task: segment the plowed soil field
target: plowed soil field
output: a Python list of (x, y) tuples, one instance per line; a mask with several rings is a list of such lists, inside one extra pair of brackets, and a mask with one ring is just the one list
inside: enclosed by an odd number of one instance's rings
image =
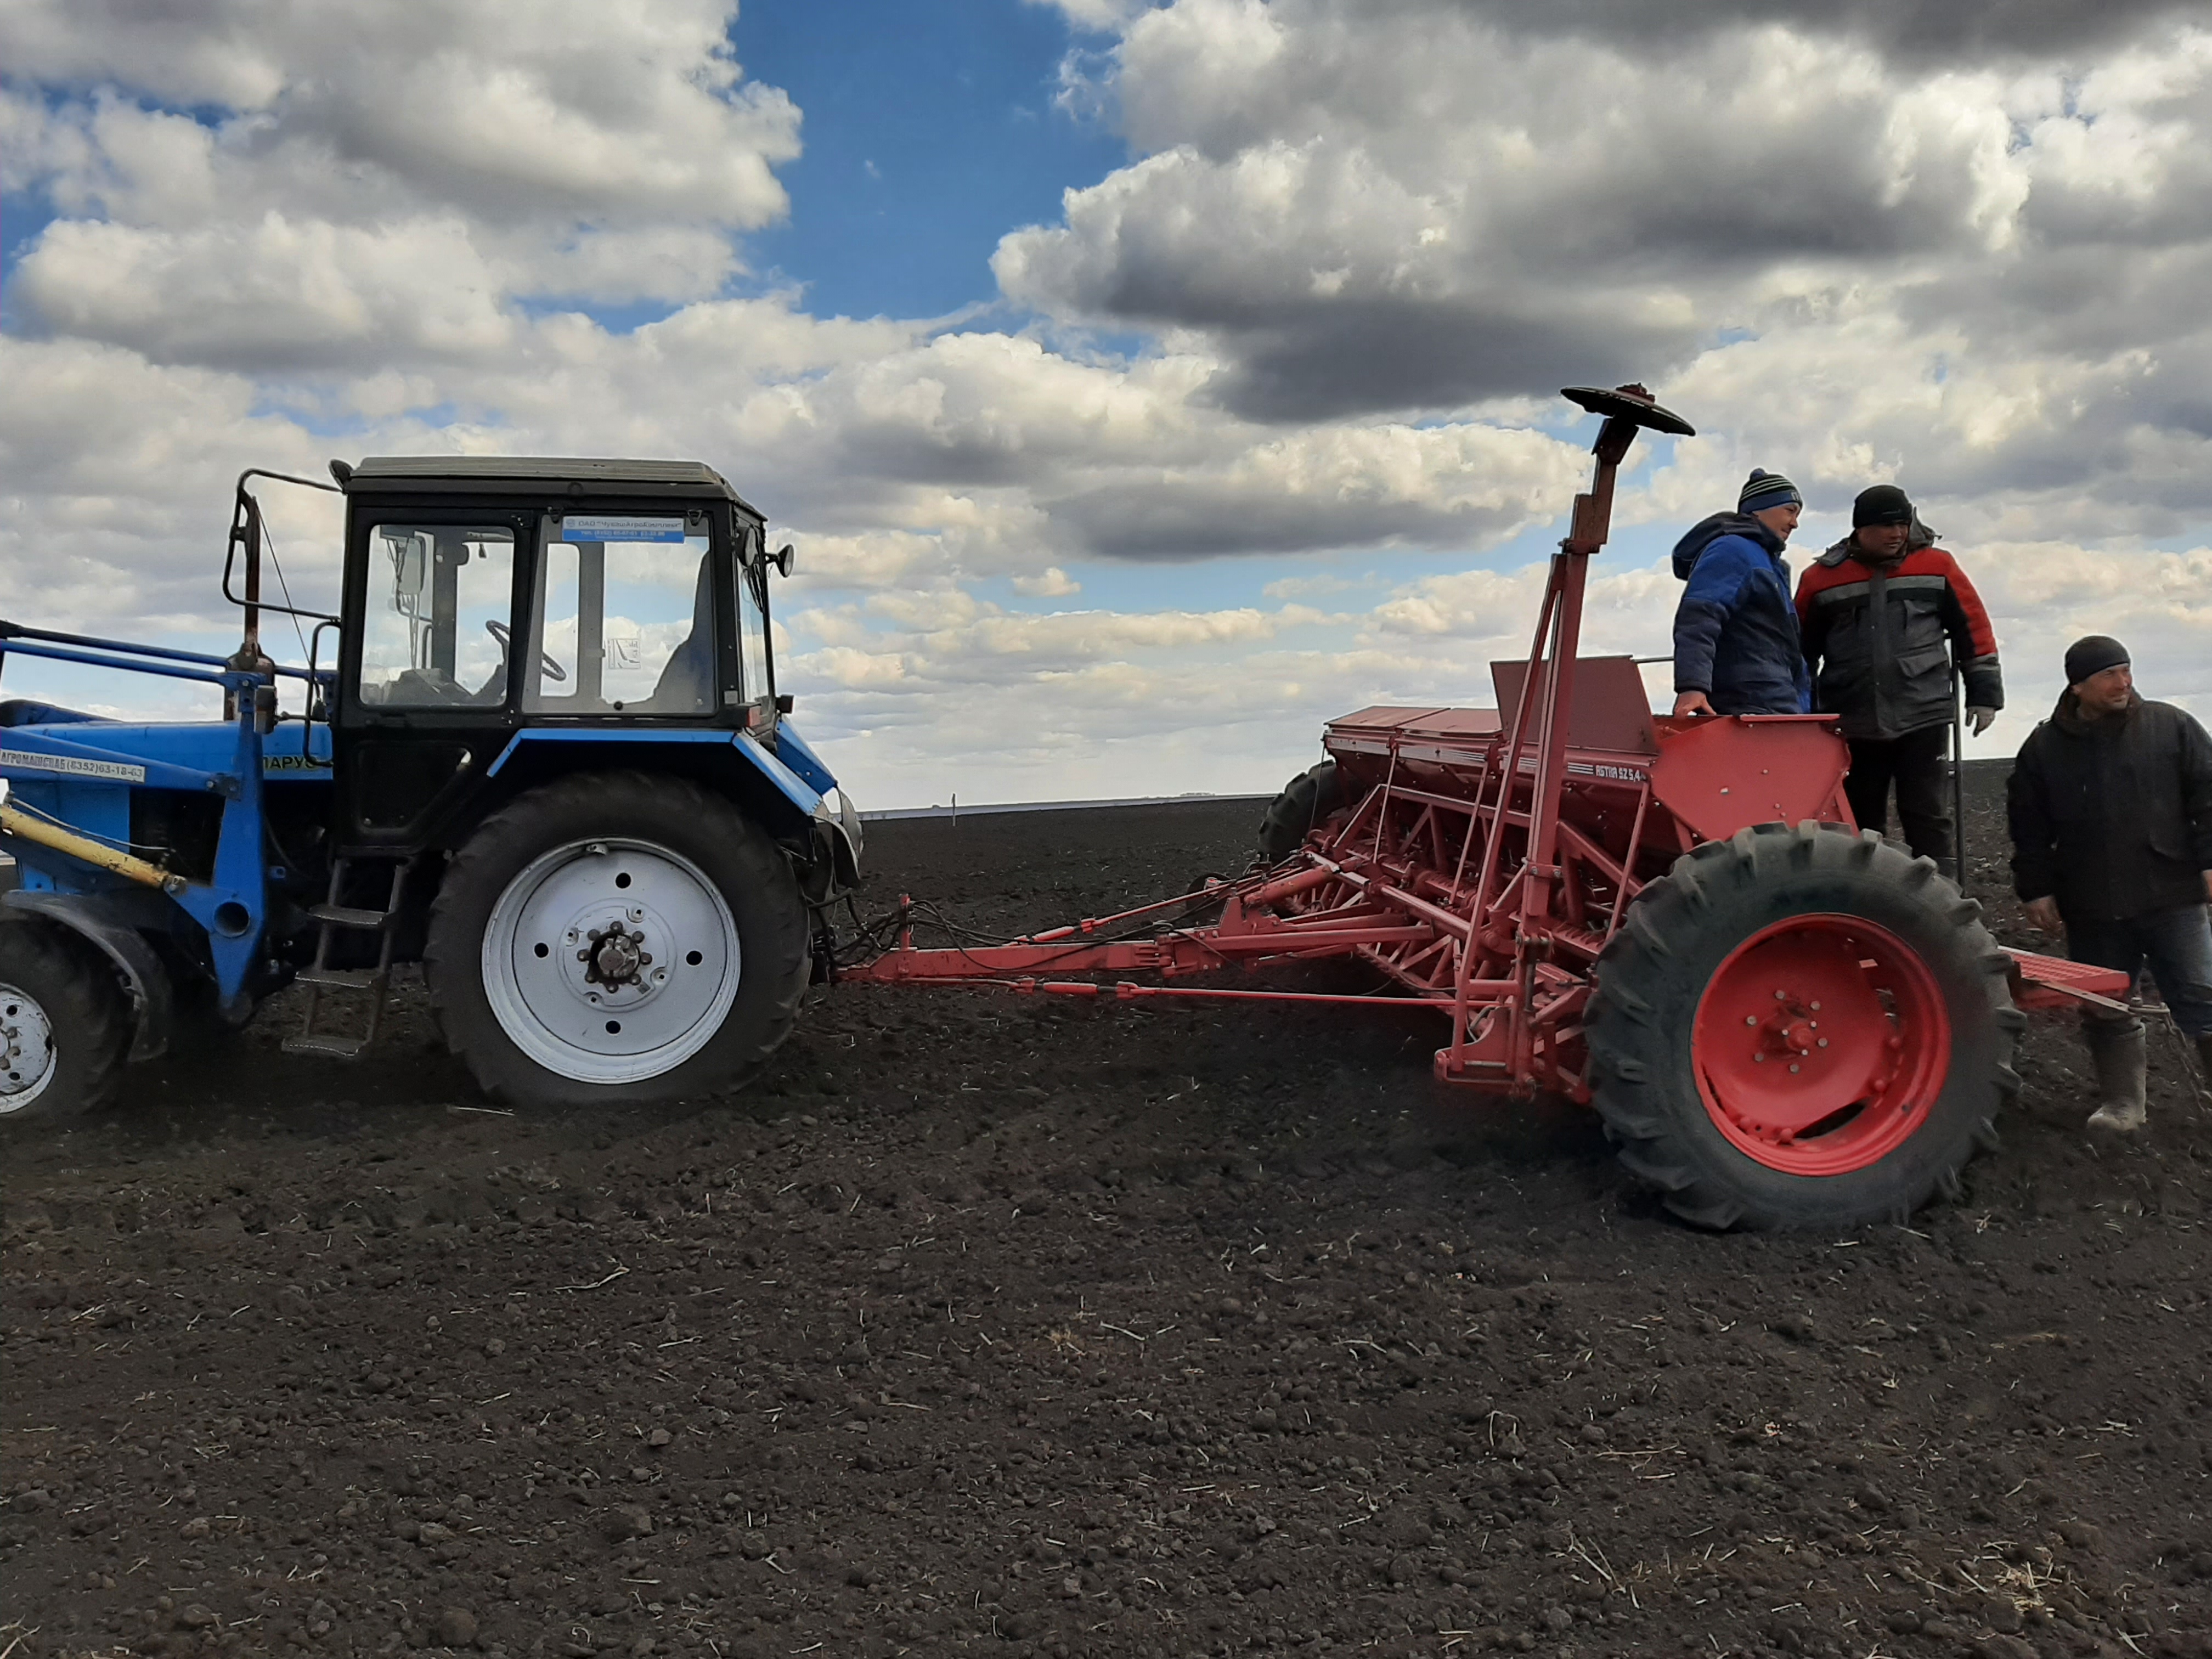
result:
[[(740, 1097), (644, 1112), (493, 1111), (437, 1046), (416, 990), (376, 1057), (353, 1068), (280, 1054), (281, 1003), (240, 1037), (141, 1069), (125, 1103), (71, 1128), (13, 1133), (6, 1144), (0, 1652), (360, 1655), (455, 1648), (513, 1656), (1286, 1655), (2188, 1655), (2212, 1653), (2207, 1119), (2171, 1039), (2154, 1042), (2154, 1129), (2124, 1148), (2086, 1140), (2087, 1066), (2069, 1024), (2039, 1020), (2023, 1055), (2027, 1091), (1960, 1203), (1847, 1236), (1707, 1237), (1674, 1223), (1619, 1172), (1589, 1114), (1441, 1094), (1428, 1073), (1441, 1023), (1402, 1009), (1073, 1006), (970, 992), (823, 991), (763, 1082)], [(911, 889), (979, 928), (1008, 931), (1107, 910), (1243, 862), (1255, 805), (1203, 804), (876, 825), (869, 902)], [(2029, 942), (1998, 878), (1995, 767), (1974, 776), (1980, 890), (2002, 938)]]

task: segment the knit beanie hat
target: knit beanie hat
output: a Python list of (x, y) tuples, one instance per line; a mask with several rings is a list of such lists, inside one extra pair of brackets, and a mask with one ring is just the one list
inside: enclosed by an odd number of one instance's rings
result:
[(1739, 496), (1738, 512), (1753, 514), (1770, 508), (1791, 504), (1802, 505), (1802, 498), (1796, 485), (1784, 475), (1756, 468), (1752, 471)]
[(1914, 519), (1914, 507), (1905, 492), (1896, 485), (1884, 484), (1870, 487), (1859, 494), (1853, 503), (1852, 523), (1854, 529), (1873, 526), (1911, 525)]
[(2068, 648), (2064, 659), (2064, 671), (2067, 684), (2075, 685), (2107, 669), (2132, 662), (2127, 648), (2114, 638), (2104, 635), (2089, 635), (2077, 641)]

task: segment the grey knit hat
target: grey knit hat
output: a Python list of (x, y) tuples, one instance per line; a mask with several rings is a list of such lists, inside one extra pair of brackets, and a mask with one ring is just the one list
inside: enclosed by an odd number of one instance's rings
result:
[(1761, 469), (1753, 469), (1740, 494), (1737, 509), (1741, 513), (1753, 514), (1770, 508), (1791, 504), (1802, 505), (1802, 496), (1795, 484), (1784, 475)]

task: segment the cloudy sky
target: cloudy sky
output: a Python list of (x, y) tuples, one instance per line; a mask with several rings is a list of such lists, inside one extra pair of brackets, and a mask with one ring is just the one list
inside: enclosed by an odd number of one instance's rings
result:
[[(2057, 695), (2063, 644), (2093, 629), (2129, 641), (2143, 688), (2212, 719), (2212, 31), (2203, 5), (2117, 0), (1752, 0), (1655, 7), (1635, 0), (33, 0), (0, 11), (0, 615), (66, 627), (221, 645), (236, 631), (216, 591), (231, 477), (247, 464), (319, 474), (326, 457), (439, 451), (689, 457), (717, 465), (799, 547), (801, 575), (779, 592), (781, 687), (862, 805), (1269, 789), (1313, 757), (1321, 720), (1371, 702), (1488, 702), (1490, 660), (1520, 652), (1591, 434), (1553, 394), (1564, 383), (1644, 379), (1702, 435), (1643, 451), (1591, 596), (1585, 648), (1662, 653), (1675, 594), (1665, 549), (1757, 464), (1790, 472), (1809, 495), (1799, 559), (1843, 533), (1850, 496), (1871, 482), (1902, 483), (1980, 585), (1997, 618), (2014, 705), (1977, 753), (2008, 753)], [(331, 592), (336, 538), (318, 497), (279, 516), (286, 574), (302, 599)], [(43, 680), (16, 659), (6, 682), (111, 708), (161, 708), (160, 690)]]

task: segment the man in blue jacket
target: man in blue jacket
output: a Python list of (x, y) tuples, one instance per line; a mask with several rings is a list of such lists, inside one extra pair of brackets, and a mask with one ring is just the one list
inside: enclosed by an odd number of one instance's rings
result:
[(1674, 714), (1796, 714), (1809, 711), (1811, 686), (1791, 592), (1790, 568), (1781, 555), (1802, 513), (1802, 496), (1792, 482), (1778, 473), (1753, 469), (1741, 491), (1736, 511), (1712, 515), (1686, 532), (1673, 551), (1674, 572), (1686, 583), (1674, 623)]

